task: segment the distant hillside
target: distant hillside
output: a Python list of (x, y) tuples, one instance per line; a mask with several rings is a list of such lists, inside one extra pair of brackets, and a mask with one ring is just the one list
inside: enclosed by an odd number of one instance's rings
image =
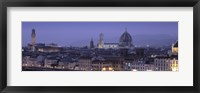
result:
[(164, 46), (168, 46), (177, 41), (178, 39), (178, 37), (174, 37), (169, 35), (137, 35), (133, 37), (133, 43), (136, 45), (144, 46), (148, 45), (156, 47)]
[[(171, 44), (176, 42), (178, 39), (178, 37), (174, 37), (169, 35), (161, 34), (163, 35), (138, 35), (132, 36), (133, 40), (133, 44), (135, 45), (144, 46), (149, 45), (153, 47), (167, 46), (171, 46)], [(80, 41), (74, 42), (71, 43), (72, 46), (87, 46), (85, 45), (89, 46), (90, 39), (89, 38), (87, 39), (81, 39)], [(118, 43), (119, 41), (119, 37), (105, 37), (104, 40), (104, 42), (111, 43), (111, 42)], [(98, 42), (98, 38), (94, 38), (94, 43), (96, 46)]]

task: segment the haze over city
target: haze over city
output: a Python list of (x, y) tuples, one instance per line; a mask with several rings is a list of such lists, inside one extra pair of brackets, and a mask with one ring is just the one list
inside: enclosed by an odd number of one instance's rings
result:
[(178, 22), (22, 22), (22, 42), (23, 46), (25, 46), (29, 43), (30, 43), (31, 39), (30, 37), (32, 29), (34, 28), (36, 32), (36, 42), (39, 43), (55, 43), (62, 46), (88, 46), (91, 39), (92, 37), (94, 41), (95, 46), (96, 45), (99, 39), (99, 34), (102, 33), (104, 34), (104, 42), (119, 42), (119, 38), (121, 34), (125, 32), (125, 28), (127, 28), (128, 33), (133, 37), (133, 44), (135, 45), (139, 45), (143, 46), (147, 45), (154, 46), (163, 46), (168, 45), (177, 40), (178, 40)]

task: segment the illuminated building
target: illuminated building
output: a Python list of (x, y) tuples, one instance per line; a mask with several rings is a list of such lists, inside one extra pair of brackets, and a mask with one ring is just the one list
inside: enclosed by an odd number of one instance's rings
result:
[(97, 71), (122, 71), (123, 69), (123, 59), (120, 57), (104, 57), (104, 59), (102, 60), (93, 60), (92, 63), (92, 70)]
[(178, 41), (174, 44), (172, 44), (172, 55), (170, 56), (176, 56), (176, 58), (174, 58), (170, 61), (172, 61), (171, 64), (172, 62), (171, 67), (172, 71), (178, 71)]
[[(23, 47), (22, 56), (22, 66), (25, 67), (30, 67), (30, 68), (34, 67), (39, 67), (47, 69), (58, 70), (56, 69), (66, 70), (89, 71), (178, 71), (178, 42), (177, 42), (170, 47), (161, 47), (162, 51), (159, 47), (158, 49), (153, 47), (151, 48), (148, 46), (147, 48), (141, 47), (133, 48), (132, 39), (131, 35), (127, 32), (127, 28), (125, 31), (121, 36), (119, 39), (119, 42), (115, 43), (111, 42), (112, 43), (105, 43), (104, 40), (104, 36), (102, 32), (99, 36), (99, 40), (97, 46), (94, 45), (94, 42), (92, 37), (91, 40), (89, 44), (90, 48), (89, 50), (88, 46), (84, 47), (76, 47), (72, 46), (68, 47), (61, 47), (54, 43), (47, 44), (43, 43), (36, 43), (36, 36), (35, 29), (32, 30), (31, 39), (31, 43), (28, 44), (28, 47)], [(167, 55), (167, 52), (171, 52), (169, 53)], [(97, 47), (96, 49), (94, 48)]]
[(104, 36), (102, 32), (99, 37), (100, 37), (99, 40), (98, 44), (98, 48), (103, 48), (104, 42), (103, 43), (103, 38)]
[(103, 67), (101, 71), (114, 71), (112, 67)]
[(172, 44), (172, 53), (173, 55), (177, 55), (178, 53), (178, 41), (174, 44)]
[(173, 57), (167, 56), (158, 56), (154, 59), (154, 63), (155, 67), (154, 70), (157, 71), (178, 71), (178, 60), (177, 56)]
[(104, 43), (103, 39), (104, 37), (103, 33), (101, 33), (99, 37), (99, 41), (97, 45), (98, 48), (110, 49), (108, 48), (112, 49), (125, 48), (129, 48), (133, 47), (132, 43), (132, 39), (131, 35), (127, 32), (127, 28), (126, 27), (125, 31), (121, 36), (119, 40), (119, 43)]
[(174, 59), (171, 60), (171, 70), (174, 71), (178, 71), (178, 60), (174, 58)]
[(37, 47), (37, 51), (42, 52), (50, 52), (48, 53), (53, 52), (58, 52), (62, 51), (62, 48), (60, 47), (56, 47), (48, 46), (44, 46), (42, 47)]
[(110, 62), (98, 60), (94, 60), (93, 62), (92, 60), (92, 70), (95, 71), (106, 71), (106, 68), (111, 67), (112, 67), (112, 64)]
[(165, 56), (156, 56), (154, 60), (155, 69), (153, 70), (158, 71), (178, 71), (178, 41), (174, 44), (172, 44), (172, 48), (171, 49), (172, 53), (169, 54), (171, 55)]
[(104, 44), (103, 48), (108, 49), (118, 49), (119, 48), (119, 44), (117, 43), (104, 43)]

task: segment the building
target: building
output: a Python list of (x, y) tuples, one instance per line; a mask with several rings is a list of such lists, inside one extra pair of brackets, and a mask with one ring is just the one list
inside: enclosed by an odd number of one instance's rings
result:
[(171, 49), (173, 55), (178, 55), (178, 41), (174, 44), (172, 44), (172, 49), (171, 47), (172, 51)]
[(168, 56), (156, 56), (154, 60), (154, 64), (155, 66), (154, 71), (171, 71), (172, 70), (170, 66), (171, 64), (171, 58)]
[(132, 39), (131, 35), (127, 32), (127, 28), (126, 27), (125, 31), (121, 36), (119, 40), (119, 43), (104, 43), (103, 39), (104, 37), (103, 33), (101, 33), (99, 37), (99, 41), (97, 45), (98, 48), (102, 48), (107, 49), (111, 48), (112, 49), (125, 48), (129, 48), (133, 47), (132, 40)]
[(132, 40), (132, 39), (131, 35), (127, 32), (127, 28), (126, 27), (125, 31), (121, 36), (119, 40), (119, 47), (124, 48), (129, 48), (133, 47)]
[(79, 65), (79, 70), (84, 71), (91, 71), (92, 67), (91, 66), (92, 62), (91, 57), (85, 56), (81, 56), (83, 57), (80, 57), (77, 63), (78, 67)]
[(37, 57), (31, 56), (33, 57), (29, 56), (26, 56), (22, 58), (22, 62), (23, 62), (22, 66), (30, 67), (35, 66), (35, 65), (37, 62)]
[(118, 49), (119, 47), (119, 43), (104, 43), (104, 44), (103, 48), (108, 49)]
[(93, 38), (92, 38), (90, 42), (90, 49), (91, 49), (95, 48)]
[[(140, 47), (134, 47), (132, 41), (133, 40), (131, 36), (127, 31), (127, 29), (125, 29), (125, 31), (121, 36), (119, 39), (119, 42), (115, 43), (111, 42), (112, 43), (104, 43), (104, 36), (102, 32), (99, 36), (99, 40), (97, 46), (94, 45), (94, 42), (92, 37), (90, 43), (88, 44), (90, 44), (88, 49), (88, 46), (84, 47), (76, 47), (72, 46), (68, 47), (61, 47), (54, 43), (47, 44), (43, 43), (36, 43), (36, 36), (35, 29), (32, 30), (31, 39), (31, 43), (28, 44), (28, 47), (23, 47), (22, 54), (22, 65), (23, 67), (32, 68), (38, 68), (54, 70), (63, 70), (88, 71), (178, 71), (178, 41), (170, 46), (163, 47), (157, 48), (151, 47), (153, 48), (147, 47), (148, 48)], [(166, 53), (169, 52), (171, 53)]]
[(155, 69), (153, 70), (158, 71), (178, 71), (178, 41), (174, 44), (172, 44), (171, 52), (170, 55), (160, 56), (156, 56), (154, 59), (154, 61)]
[(172, 44), (172, 52), (171, 59), (172, 57), (171, 62), (171, 70), (174, 71), (178, 71), (178, 41), (174, 44)]
[(135, 57), (130, 57), (132, 56), (128, 57), (125, 57), (124, 59), (124, 63), (123, 61), (124, 67), (122, 68), (126, 71), (132, 71), (132, 64), (135, 60)]
[(44, 61), (40, 60), (40, 56), (34, 56), (36, 55), (32, 56), (24, 56), (22, 59), (22, 66), (29, 67), (39, 67), (43, 66), (43, 62)]
[(71, 58), (67, 57), (66, 57), (62, 59), (61, 59), (59, 63), (58, 64), (59, 68), (61, 69), (74, 70), (75, 66), (77, 65), (77, 61), (73, 61)]
[(178, 71), (178, 59), (177, 58), (173, 58), (172, 60), (171, 58), (171, 70), (174, 71)]
[(56, 68), (57, 65), (58, 67), (58, 63), (59, 63), (57, 59), (54, 57), (49, 57), (45, 59), (44, 62), (44, 67), (49, 68)]
[(112, 64), (104, 60), (93, 60), (92, 63), (92, 71), (106, 71), (108, 67), (109, 68), (112, 68)]
[(102, 32), (99, 37), (99, 41), (97, 46), (99, 47), (97, 48), (103, 48), (104, 44), (103, 39), (104, 36)]
[(117, 57), (111, 56), (113, 57), (105, 56), (107, 57), (103, 57), (103, 59), (99, 60), (101, 59), (97, 59), (96, 61), (96, 59), (92, 61), (92, 70), (97, 71), (122, 71), (123, 69), (123, 59), (121, 57)]
[(154, 64), (145, 63), (147, 62), (144, 60), (136, 60), (138, 61), (134, 61), (132, 64), (132, 71), (153, 71), (154, 69)]
[(157, 71), (178, 71), (178, 57), (176, 56), (157, 56), (156, 58), (155, 56), (154, 63), (154, 68), (155, 66), (154, 70)]
[(35, 51), (36, 38), (36, 36), (35, 29), (32, 29), (31, 38), (31, 46), (32, 44), (31, 50), (34, 51)]
[(62, 47), (57, 47), (47, 46), (43, 46), (39, 47), (40, 46), (36, 47), (37, 49), (38, 50), (36, 51), (49, 53), (54, 52), (59, 52), (63, 50)]

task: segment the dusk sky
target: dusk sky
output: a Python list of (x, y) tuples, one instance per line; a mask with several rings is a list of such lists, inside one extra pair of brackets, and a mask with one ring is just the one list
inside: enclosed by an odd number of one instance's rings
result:
[(143, 36), (144, 40), (150, 38), (147, 36), (158, 36), (157, 40), (158, 39), (163, 37), (161, 36), (166, 36), (166, 38), (173, 38), (178, 39), (178, 22), (22, 22), (22, 42), (23, 46), (25, 46), (29, 43), (31, 43), (31, 33), (33, 28), (35, 29), (36, 35), (36, 43), (43, 43), (47, 44), (51, 43), (55, 43), (62, 46), (88, 46), (90, 42), (90, 41), (92, 37), (96, 46), (97, 43), (99, 38), (99, 34), (102, 33), (104, 34), (104, 42), (113, 43), (118, 43), (120, 36), (125, 32), (125, 28), (127, 28), (128, 34), (129, 32), (132, 37), (134, 43), (134, 41), (139, 44), (137, 41), (137, 38), (133, 38), (136, 37)]

